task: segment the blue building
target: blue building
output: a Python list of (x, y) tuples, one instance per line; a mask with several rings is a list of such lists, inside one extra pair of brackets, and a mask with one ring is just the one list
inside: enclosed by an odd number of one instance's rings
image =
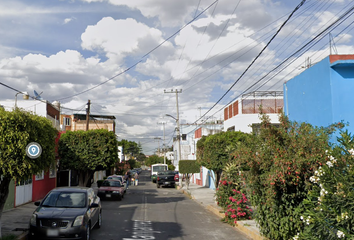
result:
[(349, 132), (354, 133), (354, 112), (353, 108), (354, 100), (354, 55), (331, 55), (310, 67), (300, 74), (284, 84), (284, 112), (289, 118), (289, 120), (299, 122), (306, 122), (316, 126), (326, 126), (343, 121), (350, 124), (347, 128)]

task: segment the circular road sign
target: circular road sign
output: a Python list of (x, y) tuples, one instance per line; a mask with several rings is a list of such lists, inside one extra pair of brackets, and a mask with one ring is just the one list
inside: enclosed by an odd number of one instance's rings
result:
[(42, 153), (42, 149), (40, 145), (41, 144), (39, 144), (35, 142), (32, 142), (28, 144), (26, 148), (26, 152), (27, 156), (34, 159), (34, 158), (38, 158), (41, 154)]

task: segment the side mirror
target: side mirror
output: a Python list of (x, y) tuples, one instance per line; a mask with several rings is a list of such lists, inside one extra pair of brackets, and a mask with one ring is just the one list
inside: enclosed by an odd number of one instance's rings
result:
[(90, 206), (90, 208), (96, 208), (100, 206), (96, 203), (92, 203)]
[(36, 206), (39, 206), (40, 205), (40, 201), (38, 201), (34, 202), (35, 207)]

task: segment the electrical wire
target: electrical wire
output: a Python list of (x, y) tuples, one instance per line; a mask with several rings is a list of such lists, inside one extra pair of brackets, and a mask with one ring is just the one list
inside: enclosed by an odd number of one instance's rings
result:
[(123, 74), (127, 72), (136, 66), (143, 61), (144, 58), (157, 49), (165, 43), (175, 36), (186, 27), (189, 25), (210, 8), (220, 0), (215, 0), (214, 2), (210, 4), (207, 8), (202, 11), (194, 18), (170, 36), (155, 47), (147, 53), (146, 54), (142, 56), (142, 59), (132, 65), (119, 73), (110, 78), (105, 81), (101, 82), (101, 83), (96, 85), (81, 92), (74, 94), (70, 96), (64, 97), (57, 100), (59, 101), (67, 99), (72, 98), (74, 97), (90, 91), (106, 83)]
[[(280, 27), (276, 33), (274, 35), (263, 48), (261, 51), (254, 59), (246, 69), (240, 76), (231, 86), (216, 103), (205, 113), (202, 117), (206, 116), (219, 102), (226, 96), (237, 83), (245, 74), (251, 67), (260, 56), (265, 50), (269, 45), (282, 29), (289, 20), (293, 15), (306, 1), (307, 0), (302, 0), (300, 4), (294, 9), (287, 19)], [(196, 121), (197, 122), (199, 119)]]

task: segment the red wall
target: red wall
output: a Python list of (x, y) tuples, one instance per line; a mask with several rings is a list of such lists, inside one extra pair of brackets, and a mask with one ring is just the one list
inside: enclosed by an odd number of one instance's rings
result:
[(49, 178), (49, 172), (46, 172), (44, 175), (44, 179), (40, 180), (35, 180), (35, 176), (33, 176), (33, 184), (32, 197), (32, 201), (37, 201), (43, 199), (46, 194), (51, 190), (56, 187), (56, 177), (52, 178)]

